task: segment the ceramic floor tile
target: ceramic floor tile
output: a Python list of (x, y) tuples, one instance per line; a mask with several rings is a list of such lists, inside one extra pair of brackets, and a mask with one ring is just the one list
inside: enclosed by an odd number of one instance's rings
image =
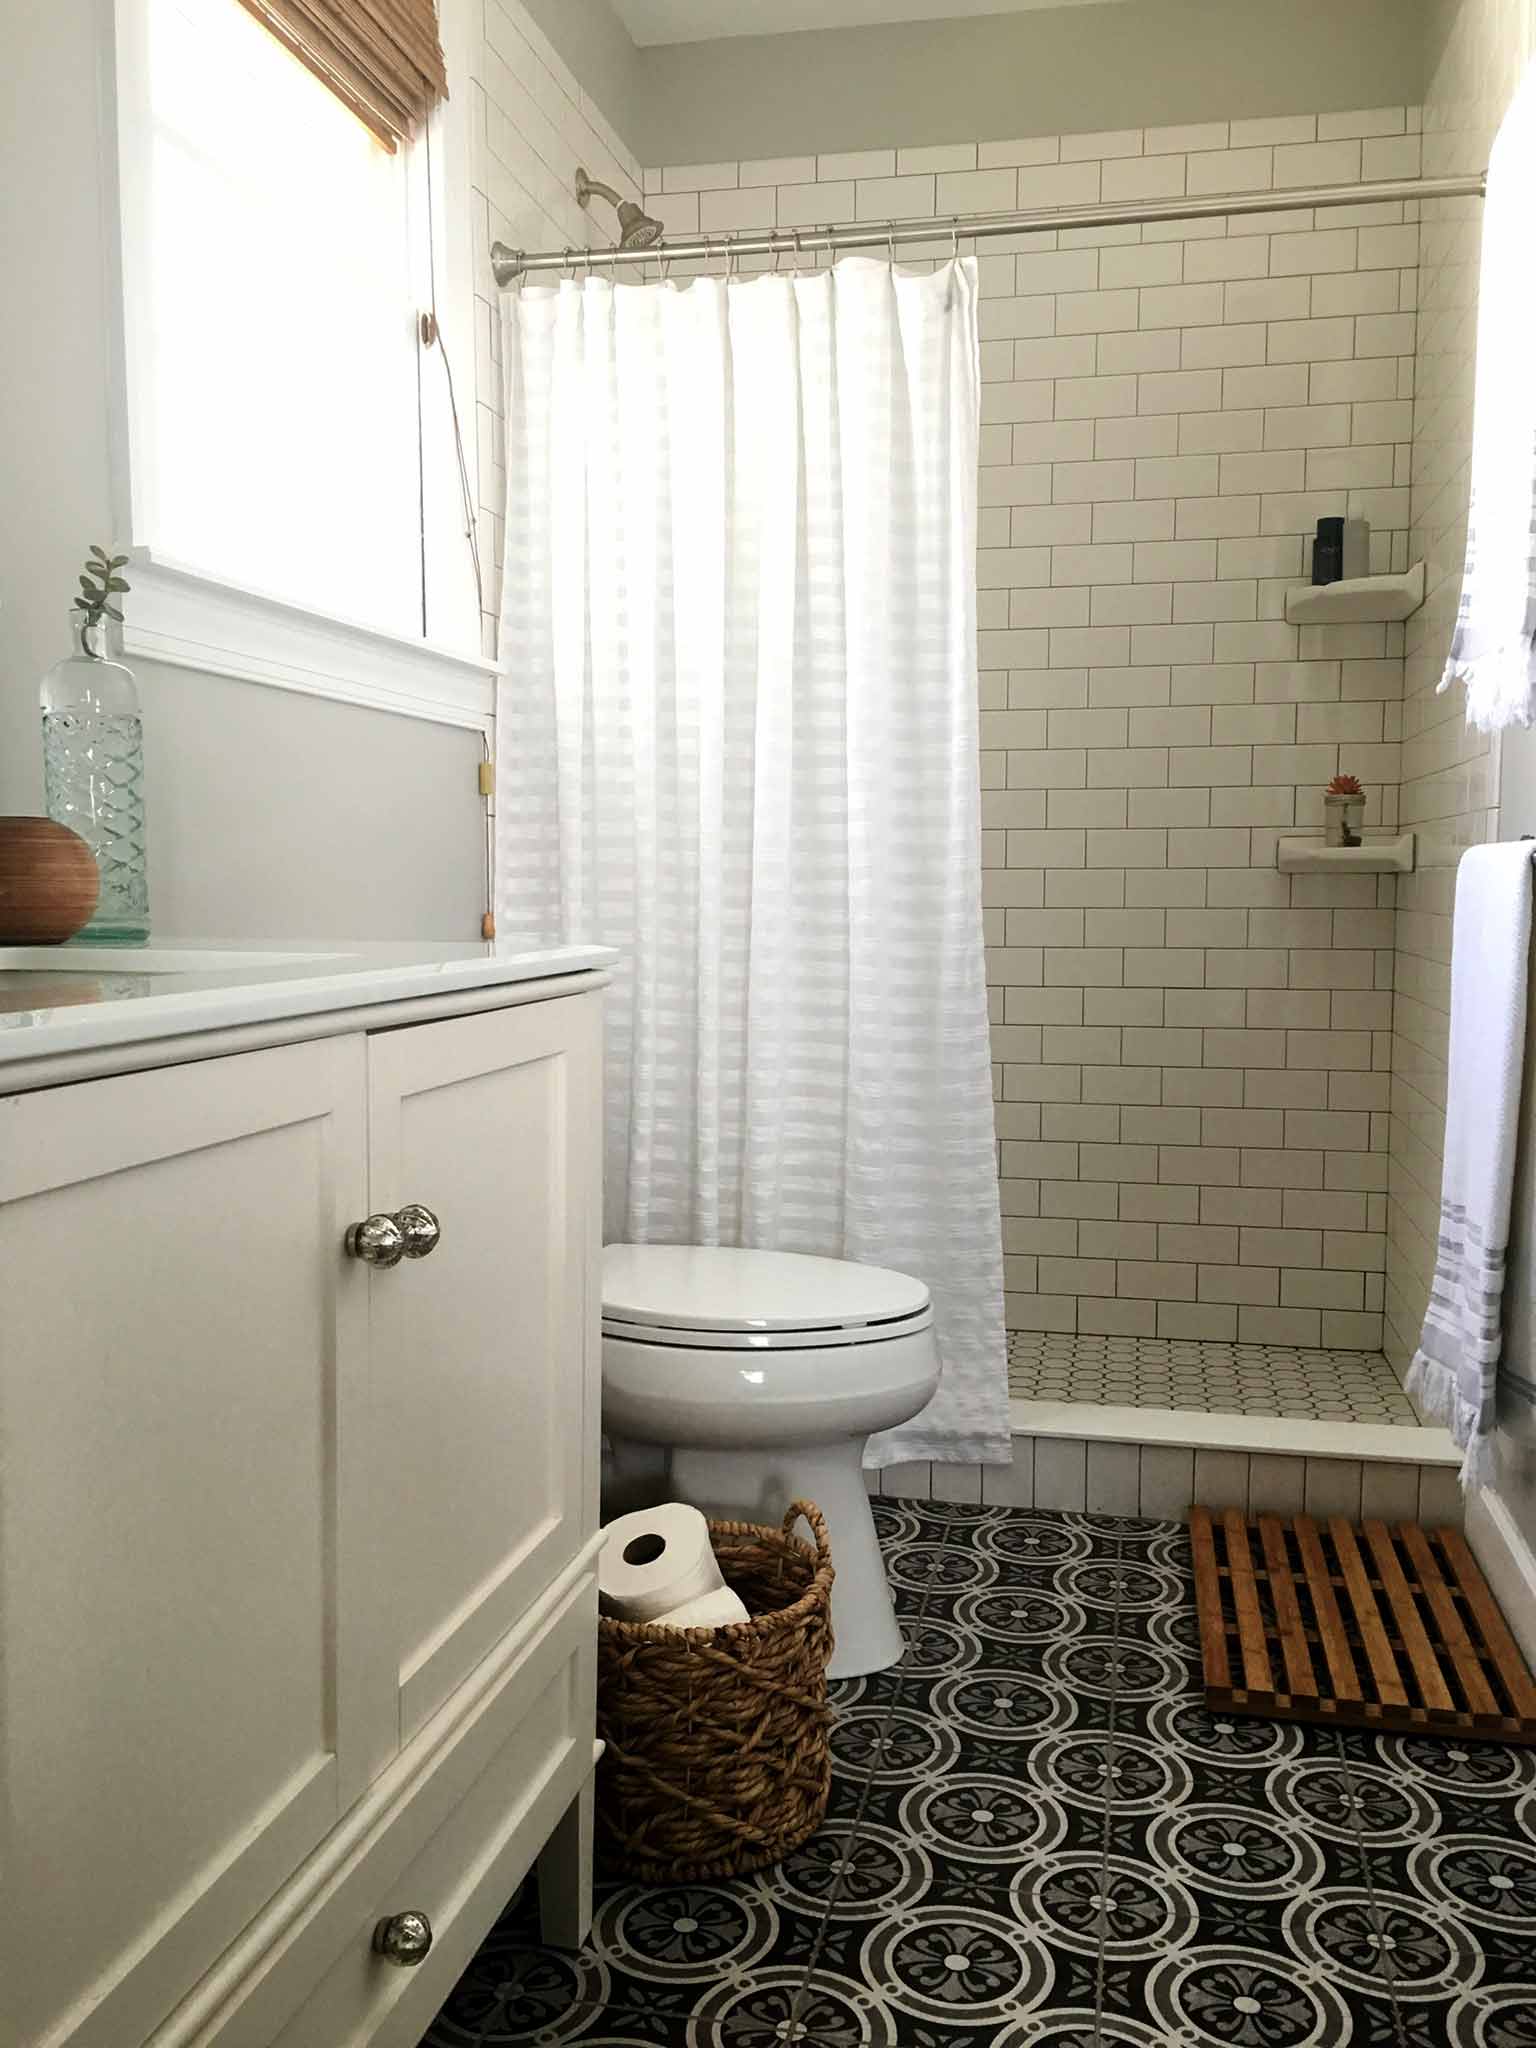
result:
[(1375, 1353), (1200, 1342), (1172, 1344), (1150, 1339), (1106, 1340), (1083, 1336), (1045, 1341), (1034, 1332), (1009, 1333), (1009, 1385), (1014, 1398), (1110, 1405), (1190, 1409), (1205, 1412), (1413, 1424), (1418, 1417), (1383, 1355)]
[(928, 1502), (876, 1504), (907, 1648), (894, 1670), (834, 1686), (834, 1797), (824, 1827), (776, 1870), (729, 1884), (601, 1887), (592, 1939), (578, 1956), (540, 1948), (529, 1897), (513, 1903), (427, 2033), (427, 2048), (950, 2048), (1536, 2048), (1536, 1753), (1319, 1730), (1213, 1712), (1202, 1701), (1188, 1539), (1174, 1523)]
[(1125, 2027), (1124, 2040), (1163, 2044), (1232, 2044), (1232, 2048), (1365, 2048), (1365, 2043), (1398, 2048), (1396, 2007), (1390, 1989), (1372, 1980), (1358, 1984), (1335, 1951), (1316, 1936), (1310, 1916), (1314, 1905), (1328, 1928), (1334, 1901), (1324, 1898), (1282, 1915), (1262, 1912), (1241, 1901), (1230, 1901), (1199, 1921), (1169, 1917), (1150, 1880), (1137, 1876), (1131, 1883), (1145, 1897), (1134, 1917), (1127, 1915), (1106, 1947), (1102, 1975), (1102, 2042), (1116, 2041), (1115, 2025)]

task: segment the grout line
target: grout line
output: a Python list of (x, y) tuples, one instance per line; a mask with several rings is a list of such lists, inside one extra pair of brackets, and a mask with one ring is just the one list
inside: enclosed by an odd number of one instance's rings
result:
[[(1360, 1887), (1367, 1893), (1369, 1913), (1378, 1933), (1385, 1933), (1385, 1916), (1380, 1904), (1369, 1858), (1367, 1841), (1360, 1806), (1352, 1808), (1351, 1823), (1355, 1837), (1355, 1856)], [(1385, 1991), (1391, 2007), (1396, 2048), (1412, 2048), (1397, 1991), (1397, 1978), (1390, 1947), (1383, 1944)], [(1353, 1792), (1356, 1782), (1342, 1731), (1334, 1729), (1333, 1736), (1339, 1760), (1346, 1782)]]
[[(866, 1768), (857, 1806), (850, 1825), (847, 1841), (816, 1930), (804, 1976), (792, 1999), (786, 2024), (793, 2025), (815, 1986), (817, 1968), (833, 1909), (841, 1897), (853, 1854), (858, 1846), (872, 1790), (874, 1776), (879, 1760), (878, 1754)], [(894, 1715), (898, 1702), (894, 1697), (887, 1701), (876, 1732), (884, 1734)], [(927, 1613), (932, 1587), (931, 1576), (920, 1598), (915, 1619), (920, 1623)], [(939, 1546), (941, 1550), (948, 1546), (958, 1525), (947, 1524)], [(928, 1502), (924, 1500), (911, 1503), (920, 1518)], [(902, 1628), (904, 1647), (907, 1632)]]
[[(1111, 1639), (1112, 1669), (1107, 1740), (1107, 1769), (1101, 1822), (1100, 1891), (1104, 1903), (1100, 1908), (1095, 1973), (1093, 2048), (1102, 2048), (1103, 2015), (1108, 1938), (1110, 1929), (1110, 1860), (1113, 1819), (1112, 1813), (1116, 1782), (1114, 1775), (1119, 1745), (1118, 1712), (1120, 1693), (1119, 1651), (1124, 1586), (1117, 1582)], [(1115, 1565), (1122, 1565), (1126, 1562), (1124, 1537), (1112, 1538)]]

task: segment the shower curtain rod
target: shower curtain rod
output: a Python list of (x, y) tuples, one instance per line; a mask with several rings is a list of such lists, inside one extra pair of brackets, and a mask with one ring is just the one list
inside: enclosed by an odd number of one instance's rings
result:
[(1486, 195), (1486, 172), (1457, 177), (1427, 178), (1146, 201), (1135, 204), (1106, 203), (1074, 207), (823, 225), (813, 228), (670, 237), (643, 248), (572, 249), (527, 253), (497, 242), (489, 253), (496, 283), (504, 288), (533, 273), (574, 268), (606, 268), (658, 261), (812, 254), (823, 250), (894, 249), (900, 245), (949, 241), (957, 251), (960, 241), (1079, 228), (1089, 228)]

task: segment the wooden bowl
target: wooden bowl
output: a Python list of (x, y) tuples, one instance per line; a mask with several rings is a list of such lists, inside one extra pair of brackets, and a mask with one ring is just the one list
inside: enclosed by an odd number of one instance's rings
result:
[(101, 882), (95, 858), (86, 842), (75, 832), (47, 817), (0, 817), (0, 943), (15, 945), (64, 943), (86, 924), (98, 904)]

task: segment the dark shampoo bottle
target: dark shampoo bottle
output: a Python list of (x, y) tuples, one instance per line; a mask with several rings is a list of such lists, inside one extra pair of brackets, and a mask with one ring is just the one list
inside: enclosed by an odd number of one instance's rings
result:
[(1312, 553), (1312, 584), (1325, 585), (1340, 581), (1343, 575), (1344, 534), (1345, 520), (1340, 517), (1327, 517), (1318, 519)]

